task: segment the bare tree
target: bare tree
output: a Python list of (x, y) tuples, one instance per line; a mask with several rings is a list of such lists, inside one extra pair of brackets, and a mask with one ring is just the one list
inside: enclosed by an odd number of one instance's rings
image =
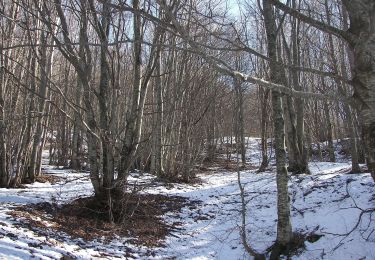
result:
[[(271, 257), (273, 259), (278, 259), (280, 254), (285, 250), (287, 251), (292, 239), (292, 229), (290, 217), (290, 210), (288, 190), (288, 180), (286, 164), (285, 137), (285, 126), (282, 109), (282, 99), (280, 93), (276, 91), (272, 91), (272, 102), (274, 126), (276, 162), (277, 172), (276, 178), (277, 182), (277, 208), (278, 214), (277, 237)], [(270, 76), (271, 82), (283, 82), (283, 67), (278, 63), (277, 44), (277, 29), (274, 12), (270, 1), (264, 0), (263, 3), (263, 10), (264, 22), (267, 34), (268, 48), (268, 55), (271, 59), (270, 68)]]
[(362, 131), (366, 150), (367, 166), (375, 181), (375, 141), (374, 143), (375, 133), (374, 129), (375, 121), (375, 92), (372, 83), (374, 81), (375, 73), (374, 65), (371, 61), (375, 54), (374, 42), (371, 40), (374, 36), (372, 21), (375, 13), (375, 4), (369, 0), (357, 0), (353, 1), (343, 0), (343, 4), (348, 11), (350, 22), (350, 28), (346, 31), (314, 19), (276, 0), (272, 0), (273, 4), (282, 10), (306, 23), (307, 23), (323, 31), (334, 35), (341, 38), (347, 42), (353, 51), (354, 60), (353, 73), (354, 73), (352, 81), (354, 89), (354, 93), (353, 98), (356, 103), (356, 107), (359, 113)]

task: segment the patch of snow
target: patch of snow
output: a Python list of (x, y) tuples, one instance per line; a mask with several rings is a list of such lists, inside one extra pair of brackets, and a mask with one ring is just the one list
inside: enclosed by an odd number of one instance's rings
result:
[[(34, 257), (41, 259), (60, 259), (64, 254), (79, 259), (112, 259), (116, 258), (131, 259), (124, 253), (131, 248), (134, 259), (250, 259), (241, 244), (239, 233), (240, 217), (240, 198), (236, 172), (213, 171), (199, 175), (203, 183), (194, 185), (180, 184), (162, 185), (154, 176), (139, 172), (131, 174), (129, 181), (143, 186), (142, 192), (146, 193), (182, 196), (201, 203), (184, 207), (180, 213), (172, 212), (165, 215), (166, 222), (181, 225), (165, 240), (165, 247), (157, 248), (148, 248), (132, 245), (127, 238), (118, 238), (107, 244), (103, 244), (99, 241), (87, 242), (71, 238), (67, 236), (63, 239), (41, 236), (18, 225), (7, 214), (14, 206), (47, 201), (53, 201), (59, 204), (78, 198), (93, 195), (93, 190), (87, 173), (77, 173), (43, 164), (43, 171), (62, 178), (61, 182), (55, 184), (45, 183), (38, 183), (27, 185), (27, 189), (0, 189), (0, 258), (11, 259), (26, 259)], [(340, 163), (310, 162), (311, 175), (302, 175), (290, 176), (289, 189), (293, 230), (306, 234), (313, 233), (324, 235), (316, 242), (305, 242), (306, 249), (291, 259), (375, 259), (375, 222), (373, 214), (365, 213), (359, 222), (361, 209), (375, 208), (375, 186), (370, 174), (346, 174), (350, 169), (350, 163), (346, 162)], [(275, 169), (262, 173), (252, 170), (241, 171), (241, 179), (245, 188), (247, 205), (247, 234), (249, 243), (259, 252), (263, 252), (274, 243), (276, 237), (277, 217), (277, 198)], [(260, 163), (259, 139), (248, 138), (249, 147), (247, 156), (254, 165)], [(145, 254), (151, 250), (153, 256)], [(353, 230), (359, 220), (358, 227)]]

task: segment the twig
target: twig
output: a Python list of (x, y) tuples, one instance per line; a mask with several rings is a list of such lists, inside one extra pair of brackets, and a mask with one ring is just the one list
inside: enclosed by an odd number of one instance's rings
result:
[[(364, 209), (358, 206), (356, 202), (352, 196), (350, 195), (348, 186), (350, 182), (348, 180), (346, 183), (346, 191), (348, 196), (352, 199), (353, 203), (355, 206), (351, 208), (355, 208), (361, 211), (358, 217), (357, 221), (351, 230), (345, 233), (339, 234), (338, 233), (324, 232), (324, 231), (321, 233), (326, 234), (338, 236), (343, 236), (343, 237), (339, 242), (333, 249), (333, 251), (334, 251), (343, 245), (343, 241), (348, 237), (357, 229), (361, 222), (364, 215), (368, 213), (372, 213), (375, 212), (375, 208), (372, 208)], [(372, 231), (369, 236), (370, 236), (373, 231)]]

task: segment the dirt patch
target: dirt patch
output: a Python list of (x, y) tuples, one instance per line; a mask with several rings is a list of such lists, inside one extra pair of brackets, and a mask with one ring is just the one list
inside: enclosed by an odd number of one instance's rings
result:
[(173, 188), (175, 184), (182, 184), (195, 185), (199, 185), (203, 184), (203, 182), (201, 178), (196, 176), (191, 177), (188, 179), (186, 179), (181, 176), (175, 176), (177, 177), (168, 178), (164, 178), (156, 179), (156, 181), (158, 181), (162, 182), (165, 187), (166, 185), (166, 188)]
[(284, 246), (280, 244), (276, 243), (270, 247), (270, 248), (266, 251), (271, 252), (270, 259), (280, 259), (280, 256), (286, 256), (288, 260), (291, 256), (297, 256), (301, 254), (306, 248), (305, 242), (308, 241), (306, 242), (314, 243), (318, 241), (323, 235), (317, 234), (313, 232), (306, 234), (298, 232), (294, 232), (293, 235), (292, 239), (288, 245), (289, 246)]
[(88, 241), (101, 238), (108, 242), (116, 236), (134, 238), (133, 243), (150, 247), (155, 246), (163, 246), (163, 242), (166, 236), (172, 232), (180, 229), (180, 223), (167, 223), (163, 220), (162, 216), (167, 213), (178, 214), (183, 207), (199, 203), (198, 201), (190, 201), (184, 197), (144, 194), (128, 194), (120, 201), (113, 202), (111, 210), (108, 204), (101, 201), (94, 197), (80, 198), (68, 204), (60, 206), (46, 202), (22, 206), (16, 208), (9, 214), (18, 220), (19, 224), (37, 232), (46, 232), (50, 231), (49, 234), (56, 234), (56, 231), (65, 233), (74, 238), (81, 238)]
[[(48, 182), (52, 184), (55, 184), (64, 180), (62, 177), (55, 176), (53, 175), (43, 174), (35, 177), (35, 182), (44, 183)], [(26, 184), (32, 184), (33, 182), (28, 178), (27, 178), (21, 183)]]
[(244, 165), (243, 166), (241, 162), (237, 163), (234, 159), (230, 160), (223, 158), (217, 157), (217, 158), (210, 160), (205, 160), (197, 169), (197, 173), (202, 174), (210, 174), (210, 173), (224, 170), (230, 172), (235, 172), (238, 170), (242, 171), (247, 170), (254, 170), (258, 168), (250, 164), (246, 164)]
[(37, 182), (44, 183), (48, 182), (52, 184), (55, 184), (64, 180), (63, 178), (57, 176), (42, 174), (44, 175), (37, 176), (35, 181)]

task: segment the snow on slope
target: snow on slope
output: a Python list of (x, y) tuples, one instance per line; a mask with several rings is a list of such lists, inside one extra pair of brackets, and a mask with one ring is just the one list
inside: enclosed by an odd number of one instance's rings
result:
[[(65, 170), (55, 170), (50, 166), (45, 166), (47, 173), (65, 178), (68, 182), (64, 181), (56, 184), (42, 183), (29, 184), (27, 189), (0, 189), (0, 259), (28, 259), (34, 257), (38, 259), (59, 259), (64, 255), (80, 259), (109, 259), (126, 258), (124, 251), (130, 248), (135, 252), (132, 258), (143, 259), (249, 259), (240, 242), (238, 227), (240, 218), (240, 200), (237, 182), (237, 173), (233, 172), (214, 171), (201, 174), (202, 184), (189, 185), (181, 184), (151, 186), (142, 192), (176, 195), (202, 201), (202, 203), (184, 208), (181, 213), (171, 213), (164, 216), (169, 223), (181, 222), (181, 229), (174, 232), (167, 238), (165, 247), (151, 249), (155, 252), (153, 257), (145, 256), (146, 248), (133, 245), (128, 242), (128, 238), (119, 238), (108, 244), (103, 244), (98, 241), (88, 242), (67, 237), (63, 239), (53, 236), (39, 236), (33, 232), (17, 225), (7, 214), (15, 205), (55, 200), (59, 204), (75, 198), (92, 195), (92, 191), (87, 174), (81, 173), (71, 173)], [(310, 163), (312, 175), (290, 176), (290, 192), (293, 230), (307, 234), (313, 232), (323, 235), (316, 243), (305, 242), (306, 249), (299, 255), (293, 257), (293, 259), (375, 259), (375, 220), (373, 214), (367, 213), (363, 214), (358, 226), (347, 236), (342, 235), (350, 232), (357, 223), (362, 209), (375, 208), (375, 186), (369, 174), (345, 174), (351, 168), (349, 163)], [(274, 171), (258, 174), (253, 171), (241, 171), (242, 182), (245, 186), (248, 212), (247, 227), (249, 243), (261, 253), (272, 244), (276, 236), (276, 187)], [(134, 182), (150, 183), (154, 178), (147, 174), (133, 174), (130, 180)], [(257, 161), (258, 151), (248, 152), (251, 162)], [(250, 145), (256, 149), (258, 140), (250, 139)]]

